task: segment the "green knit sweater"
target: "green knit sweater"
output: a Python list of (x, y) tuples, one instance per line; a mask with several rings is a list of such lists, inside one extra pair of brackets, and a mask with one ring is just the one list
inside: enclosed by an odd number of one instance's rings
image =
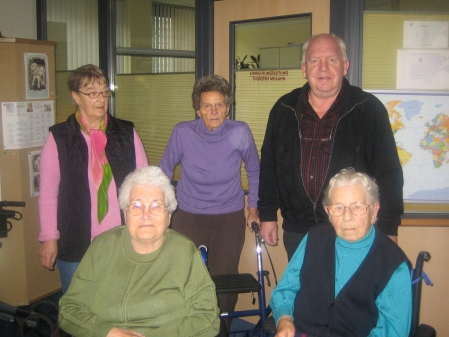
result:
[(100, 235), (95, 239), (86, 253), (72, 280), (69, 290), (60, 300), (59, 324), (64, 331), (75, 336), (106, 336), (111, 329), (115, 327), (137, 331), (147, 337), (156, 336), (160, 337), (197, 336), (217, 336), (219, 329), (219, 312), (214, 285), (204, 264), (198, 250), (191, 241), (171, 229), (167, 229), (162, 246), (153, 253), (141, 255), (136, 253), (132, 247), (130, 233), (125, 225), (112, 229)]

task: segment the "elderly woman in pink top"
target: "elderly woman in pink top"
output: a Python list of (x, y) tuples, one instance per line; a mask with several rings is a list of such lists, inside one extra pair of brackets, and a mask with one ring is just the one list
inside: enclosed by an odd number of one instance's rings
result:
[(94, 65), (85, 65), (74, 71), (67, 82), (73, 100), (77, 107), (75, 113), (69, 116), (66, 122), (52, 126), (48, 137), (41, 154), (41, 187), (39, 199), (40, 222), (41, 228), (39, 239), (42, 243), (39, 253), (43, 266), (52, 271), (56, 262), (59, 270), (63, 292), (67, 290), (73, 275), (92, 239), (102, 232), (124, 223), (118, 202), (117, 191), (127, 174), (139, 167), (148, 165), (146, 154), (132, 123), (112, 117), (108, 112), (108, 105), (111, 94), (108, 77), (100, 68)]

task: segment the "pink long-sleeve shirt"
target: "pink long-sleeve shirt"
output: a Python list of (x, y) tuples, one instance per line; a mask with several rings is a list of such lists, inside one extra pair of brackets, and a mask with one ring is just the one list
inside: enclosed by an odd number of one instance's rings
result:
[[(51, 131), (41, 152), (40, 192), (39, 197), (40, 233), (38, 239), (42, 242), (50, 240), (55, 240), (59, 239), (59, 232), (57, 228), (57, 211), (58, 197), (60, 178), (60, 170), (57, 146)], [(119, 208), (116, 184), (113, 177), (109, 187), (108, 193), (109, 209), (101, 224), (99, 224), (97, 216), (97, 191), (93, 180), (91, 166), (91, 158), (89, 155), (88, 162), (88, 178), (91, 201), (91, 240), (103, 232), (114, 227), (121, 225), (120, 208)], [(141, 140), (134, 129), (134, 143), (136, 162), (136, 168), (148, 166), (148, 161)], [(90, 137), (87, 133), (82, 132), (88, 148), (88, 153), (90, 153)]]

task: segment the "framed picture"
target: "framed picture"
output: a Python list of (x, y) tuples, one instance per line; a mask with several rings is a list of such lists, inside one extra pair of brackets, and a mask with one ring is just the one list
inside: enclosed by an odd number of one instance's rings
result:
[(25, 69), (25, 75), (26, 95), (26, 99), (36, 99), (49, 98), (49, 89), (48, 56), (47, 54), (33, 53), (24, 53)]
[(30, 180), (30, 193), (31, 197), (37, 196), (39, 195), (40, 187), (40, 160), (41, 152), (40, 150), (38, 151), (32, 151), (28, 153), (29, 162)]

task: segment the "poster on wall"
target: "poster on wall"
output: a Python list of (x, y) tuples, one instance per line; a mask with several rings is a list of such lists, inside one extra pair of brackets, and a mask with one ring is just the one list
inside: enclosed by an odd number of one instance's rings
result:
[(37, 196), (39, 195), (40, 185), (40, 160), (41, 152), (40, 150), (38, 151), (30, 151), (28, 154), (29, 161), (30, 179), (30, 191), (31, 197)]
[(49, 84), (48, 55), (39, 53), (24, 53), (25, 67), (25, 75), (26, 95), (26, 99), (36, 99), (49, 98)]

